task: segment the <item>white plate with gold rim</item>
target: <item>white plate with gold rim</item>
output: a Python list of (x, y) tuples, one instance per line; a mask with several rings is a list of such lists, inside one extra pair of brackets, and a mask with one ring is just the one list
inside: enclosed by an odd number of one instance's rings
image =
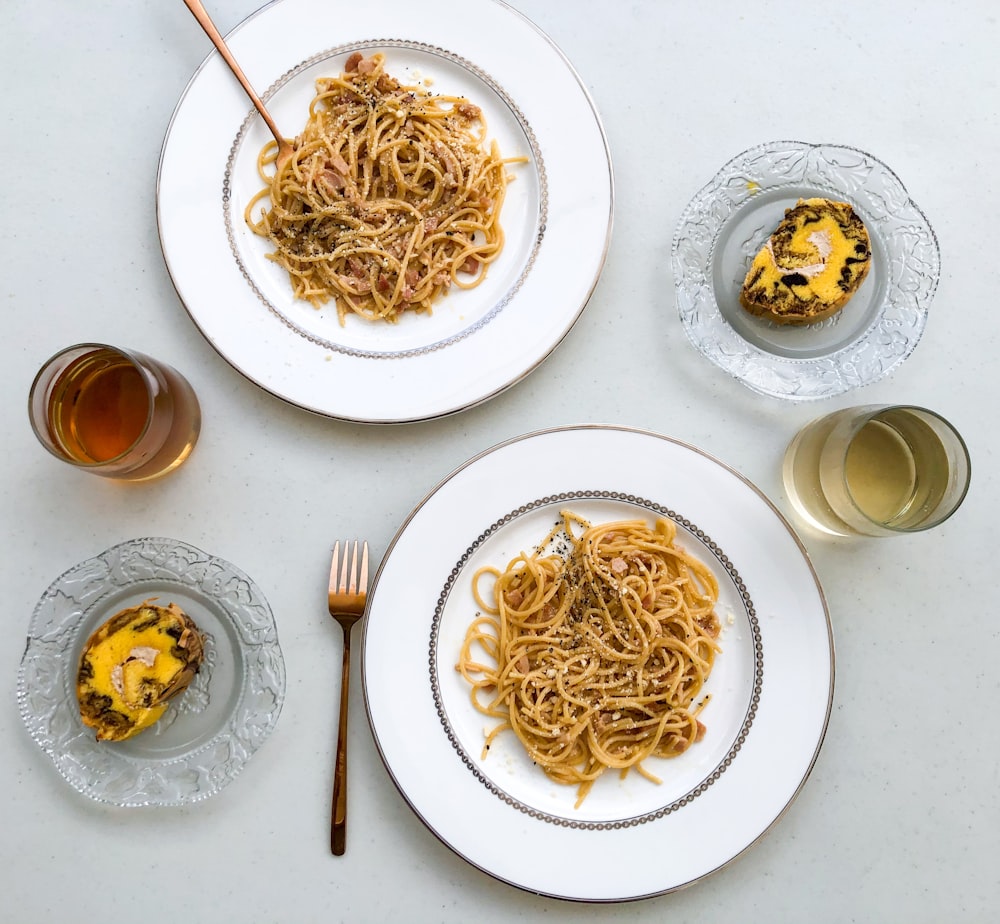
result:
[[(729, 862), (750, 846), (782, 815), (806, 780), (823, 741), (832, 703), (834, 670), (832, 633), (824, 595), (807, 555), (791, 527), (762, 493), (734, 470), (693, 447), (647, 431), (592, 425), (543, 431), (508, 441), (477, 456), (446, 478), (410, 515), (391, 543), (374, 580), (364, 628), (363, 681), (368, 714), (380, 754), (401, 794), (432, 832), (464, 859), (502, 881), (539, 894), (584, 901), (619, 901), (659, 894), (690, 884)], [(707, 685), (713, 698), (700, 717), (707, 727), (705, 738), (675, 760), (648, 760), (645, 766), (663, 781), (658, 786), (637, 774), (604, 774), (578, 809), (575, 788), (551, 782), (508, 732), (499, 736), (484, 759), (482, 736), (491, 723), (472, 707), (467, 687), (455, 668), (459, 646), (477, 610), (471, 591), (472, 573), (486, 562), (503, 567), (513, 556), (540, 543), (564, 507), (598, 523), (628, 517), (669, 517), (678, 525), (678, 542), (710, 565), (720, 581), (721, 651)]]
[(506, 237), (504, 250), (482, 284), (471, 290), (453, 290), (435, 305), (432, 316), (409, 314), (393, 325), (349, 317), (341, 327), (333, 305), (319, 310), (294, 298), (285, 272), (266, 258), (270, 245), (246, 227), (243, 210), (261, 185), (256, 168), (257, 154), (270, 135), (218, 54), (213, 52), (196, 72), (175, 109), (162, 148), (157, 181), (157, 218), (164, 259), (180, 298), (203, 335), (222, 356), (250, 380), (288, 402), (330, 417), (373, 423), (391, 423), (435, 418), (480, 404), (526, 376), (555, 349), (575, 323), (594, 290), (606, 259), (613, 216), (613, 178), (606, 137), (591, 99), (576, 72), (554, 43), (523, 16), (497, 0), (477, 4), (476, 15), (457, 15), (446, 1), (371, 0), (361, 18), (344, 17), (342, 8), (316, 0), (275, 0), (244, 21), (226, 39), (286, 136), (293, 137), (304, 125), (316, 78), (339, 73), (352, 51), (385, 53), (387, 72), (408, 83), (424, 83), (434, 92), (466, 96), (483, 109), (489, 131), (505, 157), (525, 156), (528, 163), (513, 166), (501, 218)]

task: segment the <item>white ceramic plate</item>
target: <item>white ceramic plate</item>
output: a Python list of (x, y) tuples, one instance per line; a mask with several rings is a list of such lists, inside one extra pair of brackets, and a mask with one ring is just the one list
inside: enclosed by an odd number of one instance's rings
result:
[[(774, 506), (738, 473), (695, 448), (652, 433), (613, 427), (587, 426), (538, 432), (494, 447), (452, 473), (415, 509), (394, 539), (375, 577), (364, 629), (363, 680), (369, 719), (383, 760), (400, 792), (431, 831), (460, 856), (498, 879), (536, 893), (585, 901), (619, 901), (666, 892), (693, 882), (729, 862), (757, 840), (787, 808), (810, 772), (824, 736), (832, 701), (834, 662), (831, 629), (824, 596), (802, 545)], [(466, 685), (454, 667), (461, 641), (477, 610), (470, 588), (471, 574), (484, 563), (503, 564), (541, 541), (564, 507), (597, 522), (632, 516), (670, 516), (679, 526), (679, 542), (708, 563), (720, 579), (721, 652), (708, 683), (714, 697), (701, 717), (708, 729), (704, 739), (678, 759), (645, 763), (663, 782), (658, 786), (636, 774), (603, 776), (579, 809), (574, 808), (576, 789), (551, 782), (527, 757), (511, 734), (502, 734), (482, 759), (483, 731), (493, 723), (473, 709)]]
[[(74, 789), (97, 801), (122, 806), (189, 804), (210, 797), (231, 783), (275, 728), (285, 694), (285, 670), (271, 611), (261, 591), (245, 573), (227, 562), (180, 541), (161, 538), (141, 538), (122, 543), (67, 570), (44, 592), (33, 613), (18, 678), (18, 698), (21, 715), (32, 737)], [(92, 632), (119, 611), (150, 598), (177, 603), (205, 634), (205, 660), (190, 687), (170, 704), (162, 719), (140, 734), (121, 742), (99, 742), (81, 720), (75, 691), (76, 675), (82, 650)]]
[(435, 418), (481, 403), (527, 375), (561, 342), (585, 307), (603, 268), (610, 237), (613, 208), (613, 178), (605, 135), (588, 93), (570, 64), (547, 36), (505, 4), (490, 0), (459, 16), (446, 0), (371, 0), (357, 17), (324, 0), (276, 0), (250, 17), (226, 38), (283, 132), (292, 138), (304, 125), (316, 77), (339, 73), (352, 51), (384, 52), (387, 72), (407, 82), (428, 82), (432, 91), (465, 95), (480, 106), (504, 156), (526, 156), (529, 163), (514, 166), (501, 218), (506, 236), (504, 252), (477, 289), (453, 291), (436, 305), (431, 316), (411, 314), (394, 325), (350, 317), (342, 328), (333, 306), (319, 310), (294, 299), (285, 272), (266, 258), (268, 242), (248, 231), (243, 208), (260, 187), (255, 157), (270, 135), (220, 57), (214, 51), (194, 75), (175, 110), (162, 148), (157, 185), (158, 227), (167, 267), (182, 301), (204, 335), (225, 359), (255, 383), (293, 404), (335, 418), (386, 423)]
[[(793, 401), (827, 398), (879, 380), (911, 355), (922, 336), (940, 272), (939, 247), (932, 228), (893, 170), (869, 153), (842, 145), (779, 141), (754, 147), (730, 160), (690, 202), (680, 220), (673, 243), (673, 265), (679, 314), (689, 339), (709, 360), (756, 392)], [(739, 303), (739, 292), (752, 260), (789, 209), (799, 198), (822, 197), (849, 202), (868, 228), (873, 260), (868, 276), (843, 310), (822, 322), (802, 326), (780, 325), (748, 314)]]

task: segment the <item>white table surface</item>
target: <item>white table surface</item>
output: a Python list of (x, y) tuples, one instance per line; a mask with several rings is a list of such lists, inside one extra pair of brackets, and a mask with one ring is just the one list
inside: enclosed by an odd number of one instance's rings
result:
[[(0, 273), (5, 309), (0, 368), (4, 618), (0, 715), (0, 915), (4, 920), (285, 921), (987, 921), (1000, 898), (1000, 721), (1000, 653), (991, 529), (998, 507), (998, 352), (997, 165), (1000, 148), (1000, 29), (993, 3), (759, 4), (516, 0), (515, 5), (560, 45), (594, 97), (608, 134), (616, 175), (615, 231), (604, 275), (584, 315), (557, 351), (527, 379), (484, 405), (442, 420), (394, 427), (349, 424), (310, 415), (259, 390), (223, 361), (201, 337), (175, 295), (161, 256), (153, 207), (157, 160), (171, 110), (210, 46), (182, 2), (37, 1), (5, 4), (0, 46), (3, 91)], [(378, 560), (406, 515), (444, 475), (487, 446), (529, 430), (600, 421), (652, 429), (696, 445), (739, 469), (792, 517), (780, 480), (780, 454), (796, 428), (823, 411), (874, 401), (924, 404), (953, 419), (967, 438), (973, 460), (973, 486), (960, 513), (934, 532), (890, 540), (831, 540), (799, 527), (829, 600), (837, 647), (837, 684), (827, 739), (810, 779), (786, 815), (752, 850), (693, 888), (632, 904), (597, 907), (539, 898), (493, 880), (450, 852), (409, 810), (378, 759), (357, 684), (352, 702), (349, 853), (334, 859), (327, 846), (341, 639), (323, 601), (333, 538), (366, 535)], [(120, 541), (148, 534), (179, 538), (229, 560), (252, 575), (273, 605), (288, 673), (287, 699), (277, 729), (236, 782), (213, 800), (184, 810), (127, 810), (104, 807), (72, 792), (27, 734), (18, 715), (14, 686), (27, 623), (39, 595), (65, 569)], [(681, 209), (727, 159), (754, 144), (782, 138), (849, 144), (872, 152), (896, 171), (938, 232), (944, 268), (924, 339), (907, 362), (881, 382), (820, 404), (796, 404), (757, 396), (709, 364), (689, 345), (676, 315), (668, 251)], [(185, 371), (203, 401), (204, 432), (192, 459), (174, 475), (144, 486), (122, 486), (74, 472), (37, 445), (24, 414), (27, 389), (39, 363), (65, 344), (104, 340), (150, 352)], [(208, 7), (225, 33), (254, 11), (258, 0), (216, 0)], [(601, 387), (608, 369), (641, 369), (642, 394)], [(456, 15), (475, 17), (472, 2), (458, 5)], [(343, 15), (364, 15), (364, 4), (347, 5)]]

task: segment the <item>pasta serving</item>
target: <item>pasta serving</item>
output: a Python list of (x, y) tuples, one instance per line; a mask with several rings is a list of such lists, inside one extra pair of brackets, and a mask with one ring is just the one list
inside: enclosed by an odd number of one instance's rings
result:
[[(675, 544), (676, 526), (664, 517), (651, 528), (642, 519), (593, 525), (565, 510), (561, 520), (534, 553), (517, 555), (503, 570), (485, 566), (473, 576), (473, 594), (481, 610), (468, 629), (456, 667), (469, 684), (475, 708), (500, 722), (486, 733), (483, 758), (498, 734), (512, 729), (534, 762), (554, 781), (578, 786), (576, 806), (580, 806), (598, 777), (611, 768), (625, 774), (632, 768), (655, 783), (661, 781), (641, 766), (646, 757), (676, 758), (702, 737), (706, 727), (697, 719), (708, 698), (698, 699), (719, 650), (718, 581), (707, 566)], [(561, 539), (564, 548), (547, 551)]]
[(502, 159), (495, 141), (488, 142), (483, 112), (465, 98), (430, 94), (424, 87), (403, 85), (384, 71), (384, 56), (352, 54), (340, 76), (318, 79), (306, 126), (294, 143), (294, 154), (284, 163), (278, 163), (276, 141), (267, 143), (258, 156), (258, 172), (265, 185), (248, 204), (244, 217), (254, 232), (269, 239), (276, 249), (268, 256), (288, 271), (295, 296), (319, 308), (333, 298), (342, 325), (348, 313), (395, 323), (406, 311), (430, 312), (434, 301), (451, 287), (471, 288), (483, 281), (488, 265), (497, 258), (505, 241), (499, 218), (506, 191), (507, 165), (526, 158)]

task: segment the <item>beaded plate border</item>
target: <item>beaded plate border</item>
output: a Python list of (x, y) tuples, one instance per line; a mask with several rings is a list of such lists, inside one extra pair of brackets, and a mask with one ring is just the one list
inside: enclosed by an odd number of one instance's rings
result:
[(362, 49), (381, 48), (404, 49), (442, 58), (464, 69), (487, 85), (503, 102), (515, 117), (530, 147), (539, 185), (539, 214), (532, 248), (519, 275), (509, 289), (483, 317), (463, 330), (443, 340), (411, 349), (378, 351), (353, 348), (320, 337), (304, 329), (278, 309), (262, 292), (243, 260), (236, 242), (231, 205), (234, 162), (250, 127), (259, 117), (255, 109), (249, 112), (233, 142), (227, 161), (222, 190), (222, 206), (229, 247), (244, 279), (262, 304), (287, 327), (306, 340), (327, 350), (347, 355), (369, 359), (397, 359), (427, 354), (461, 341), (489, 324), (516, 295), (534, 265), (546, 228), (548, 209), (548, 186), (544, 163), (536, 136), (523, 113), (504, 89), (487, 73), (465, 58), (437, 46), (400, 39), (368, 39), (331, 48), (312, 56), (285, 73), (266, 90), (262, 97), (265, 103), (279, 90), (302, 72), (323, 60)]
[[(472, 542), (452, 569), (436, 603), (431, 630), (428, 658), (430, 679), (437, 715), (450, 743), (465, 765), (485, 788), (512, 808), (535, 819), (562, 827), (585, 830), (609, 830), (629, 828), (657, 820), (675, 812), (694, 801), (715, 783), (735, 760), (748, 735), (759, 705), (763, 678), (763, 649), (758, 618), (748, 590), (733, 563), (716, 542), (689, 520), (672, 510), (647, 499), (619, 492), (599, 490), (581, 490), (544, 496), (513, 510), (490, 526)], [(438, 674), (438, 645), (441, 622), (445, 607), (455, 583), (476, 550), (499, 530), (525, 514), (547, 506), (579, 500), (611, 500), (642, 508), (651, 513), (667, 517), (687, 530), (705, 545), (734, 584), (747, 615), (752, 635), (754, 656), (753, 685), (748, 709), (739, 733), (722, 761), (706, 778), (683, 796), (654, 811), (618, 820), (594, 822), (556, 816), (528, 805), (506, 793), (484, 774), (462, 746), (447, 717)]]

